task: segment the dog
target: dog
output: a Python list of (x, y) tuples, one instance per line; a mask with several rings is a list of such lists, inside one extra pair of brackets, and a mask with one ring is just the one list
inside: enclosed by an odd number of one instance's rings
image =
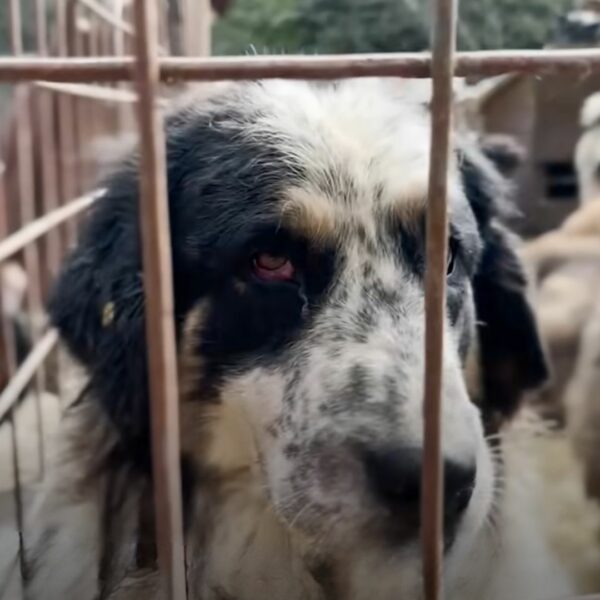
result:
[(535, 290), (532, 296), (536, 306), (542, 338), (548, 350), (552, 371), (551, 384), (532, 395), (531, 401), (545, 414), (563, 424), (583, 466), (587, 492), (593, 498), (600, 499), (600, 472), (597, 465), (596, 452), (600, 438), (600, 416), (597, 405), (597, 382), (599, 374), (600, 340), (598, 336), (600, 317), (600, 201), (591, 199), (570, 215), (560, 227), (526, 244), (521, 254), (531, 274)]
[[(187, 587), (190, 599), (213, 600), (407, 600), (421, 597), (420, 508), (423, 443), (425, 221), (431, 128), (428, 104), (411, 94), (409, 82), (364, 79), (329, 82), (260, 81), (219, 86), (213, 94), (183, 100), (165, 119), (174, 301), (180, 388), (181, 458)], [(27, 542), (27, 599), (162, 599), (154, 539), (143, 282), (139, 224), (137, 159), (135, 153), (113, 172), (55, 286), (49, 310), (72, 366), (73, 397), (65, 413), (52, 467), (32, 515)], [(549, 599), (569, 595), (574, 587), (549, 545), (537, 520), (538, 506), (518, 485), (519, 474), (527, 470), (527, 456), (505, 453), (501, 428), (517, 413), (523, 393), (543, 382), (548, 374), (522, 268), (502, 219), (509, 187), (472, 137), (457, 131), (448, 178), (450, 215), (443, 366), (444, 584), (447, 598), (467, 600)]]
[(532, 298), (536, 307), (541, 334), (548, 351), (552, 372), (551, 384), (532, 395), (531, 401), (548, 417), (562, 424), (566, 421), (565, 392), (574, 373), (581, 346), (582, 334), (592, 318), (600, 289), (600, 202), (593, 201), (584, 204), (564, 221), (560, 227), (526, 243), (521, 250), (521, 256), (530, 275), (532, 290)]

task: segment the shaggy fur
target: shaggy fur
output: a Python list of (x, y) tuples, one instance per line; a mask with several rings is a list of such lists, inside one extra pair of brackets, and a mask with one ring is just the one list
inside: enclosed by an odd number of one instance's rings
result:
[[(429, 159), (430, 122), (427, 108), (399, 82), (366, 80), (331, 83), (265, 82), (219, 87), (214, 97), (186, 101), (167, 117), (167, 154), (175, 304), (181, 386), (181, 437), (188, 591), (195, 600), (393, 600), (420, 598), (419, 505), (422, 443), (424, 219)], [(75, 363), (80, 384), (65, 415), (57, 459), (33, 517), (35, 538), (30, 541), (28, 599), (159, 598), (151, 489), (142, 274), (138, 232), (136, 158), (131, 158), (107, 182), (107, 189), (59, 280), (51, 304), (51, 317)], [(496, 169), (472, 141), (460, 136), (449, 174), (450, 220), (446, 338), (443, 359), (443, 451), (445, 463), (445, 597), (464, 600), (546, 599), (570, 594), (571, 584), (549, 549), (536, 514), (536, 500), (522, 495), (516, 477), (526, 465), (504, 453), (498, 428), (517, 411), (521, 393), (544, 380), (546, 369), (520, 263), (498, 218), (505, 187)], [(265, 273), (264, 262), (284, 267)]]

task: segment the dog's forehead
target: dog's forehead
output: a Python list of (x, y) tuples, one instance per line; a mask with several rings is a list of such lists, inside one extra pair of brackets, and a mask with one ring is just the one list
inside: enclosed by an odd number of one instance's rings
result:
[[(349, 220), (366, 225), (376, 223), (378, 216), (395, 215), (398, 220), (413, 220), (422, 214), (427, 197), (430, 156), (430, 117), (421, 97), (402, 87), (402, 83), (368, 79), (322, 84), (277, 80), (265, 82), (247, 89), (245, 110), (253, 113), (247, 124), (244, 135), (253, 140), (274, 144), (280, 152), (302, 168), (302, 177), (283, 190), (282, 202), (285, 214), (307, 224), (316, 235)], [(452, 164), (448, 174), (452, 201), (460, 202), (461, 195), (456, 166)]]

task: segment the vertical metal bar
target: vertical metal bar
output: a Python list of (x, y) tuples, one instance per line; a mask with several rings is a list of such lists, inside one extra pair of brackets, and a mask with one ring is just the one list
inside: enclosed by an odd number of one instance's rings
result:
[(16, 417), (13, 410), (9, 412), (8, 422), (10, 429), (13, 478), (14, 485), (13, 490), (18, 541), (19, 562), (22, 581), (25, 581), (27, 577), (27, 563), (25, 551), (23, 508), (23, 498), (20, 471)]
[[(114, 56), (123, 56), (125, 53), (125, 33), (119, 28), (114, 28), (113, 38)], [(118, 107), (118, 129), (121, 131), (125, 131), (129, 126), (130, 107), (123, 105)], [(115, 16), (121, 20), (123, 20), (124, 0), (115, 0), (113, 9)], [(128, 84), (122, 83), (118, 83), (114, 85), (118, 89), (129, 89)]]
[[(58, 166), (55, 159), (56, 153), (54, 138), (54, 106), (52, 93), (45, 90), (38, 89), (34, 95), (37, 102), (38, 124), (38, 134), (40, 142), (40, 150), (39, 154), (41, 185), (40, 190), (43, 212), (47, 213), (58, 208), (58, 184), (56, 172)], [(61, 254), (60, 241), (57, 231), (50, 231), (47, 236), (45, 242), (47, 267), (45, 289), (48, 287), (49, 281), (57, 272)], [(36, 0), (36, 42), (39, 56), (48, 56), (48, 38), (46, 14), (47, 0)]]
[[(26, 577), (26, 564), (22, 496), (18, 449), (17, 426), (14, 413), (11, 409), (8, 419), (8, 424), (10, 428), (11, 444), (11, 460), (13, 472), (13, 491), (15, 514), (15, 521), (18, 537), (18, 556), (22, 580)], [(4, 389), (16, 371), (16, 343), (14, 329), (6, 316), (2, 307), (2, 296), (0, 293), (0, 390)], [(4, 175), (0, 180), (0, 239), (6, 236), (8, 229), (8, 212), (7, 199)]]
[(211, 0), (180, 0), (182, 9), (183, 25), (184, 52), (190, 56), (209, 56), (211, 52), (212, 10)]
[(168, 39), (168, 47), (170, 47), (172, 55), (184, 55), (184, 39), (182, 19), (182, 13), (181, 0), (168, 0), (167, 5)]
[[(78, 138), (77, 141), (78, 148), (85, 148), (86, 144), (91, 137), (89, 133), (89, 127), (91, 120), (91, 101), (84, 99), (78, 99), (74, 101), (75, 114), (74, 117), (77, 121), (77, 125), (76, 129)], [(85, 153), (80, 158), (80, 183), (79, 190), (82, 192), (90, 187), (93, 174), (91, 170), (89, 162)], [(86, 34), (78, 29), (75, 31), (74, 50), (77, 56), (84, 56), (88, 55)]]
[(425, 280), (426, 302), (424, 422), (424, 450), (422, 512), (422, 528), (424, 600), (439, 600), (442, 596), (443, 494), (443, 465), (441, 451), (441, 413), (444, 339), (448, 230), (447, 197), (448, 170), (451, 148), (452, 100), (457, 6), (456, 0), (436, 0), (432, 44), (432, 73), (433, 83), (430, 167), (426, 241), (426, 275)]
[[(15, 132), (17, 165), (17, 185), (16, 196), (20, 209), (20, 226), (34, 220), (36, 216), (35, 199), (35, 173), (33, 155), (34, 150), (31, 125), (32, 109), (31, 88), (22, 83), (15, 89)], [(34, 344), (38, 341), (39, 335), (37, 320), (42, 313), (41, 277), (39, 250), (36, 244), (29, 244), (23, 252), (28, 279), (27, 286), (27, 303), (31, 336)], [(44, 468), (44, 446), (41, 402), (45, 381), (43, 370), (37, 370), (34, 380), (35, 392), (34, 396), (36, 412), (38, 436), (38, 456), (41, 475)], [(23, 51), (20, 4), (18, 0), (11, 0), (10, 4), (11, 20), (11, 47), (13, 55), (20, 55)]]
[(168, 2), (158, 2), (158, 13), (159, 29), (158, 36), (159, 54), (170, 56), (172, 54), (169, 31), (168, 13), (169, 9)]
[[(74, 158), (74, 148), (75, 144), (73, 126), (73, 115), (74, 109), (72, 99), (68, 94), (59, 94), (57, 98), (58, 108), (58, 131), (61, 205), (76, 197), (76, 185), (71, 168)], [(55, 6), (56, 10), (56, 31), (58, 56), (65, 57), (69, 55), (69, 49), (67, 41), (67, 0), (56, 0)], [(65, 247), (73, 244), (76, 237), (75, 223), (68, 221), (64, 227)]]
[[(82, 169), (82, 144), (80, 128), (81, 122), (79, 118), (80, 111), (81, 99), (77, 97), (71, 97), (71, 105), (70, 124), (72, 132), (72, 139), (73, 147), (72, 158), (70, 164), (70, 169), (74, 187), (74, 194), (79, 195), (83, 194), (85, 188)], [(72, 0), (68, 0), (66, 7), (66, 47), (69, 56), (79, 56), (77, 45), (78, 19), (78, 2)], [(75, 225), (76, 221), (75, 219), (72, 224)]]
[(158, 555), (166, 597), (172, 600), (181, 600), (186, 597), (184, 544), (182, 518), (178, 397), (172, 287), (172, 271), (166, 172), (165, 140), (163, 126), (156, 101), (159, 87), (158, 46), (158, 23), (155, 2), (136, 0), (134, 5), (136, 30), (135, 43), (137, 60), (135, 70), (139, 97), (140, 155), (140, 191), (139, 208), (141, 224), (146, 308), (146, 328), (148, 348), (148, 365), (151, 411), (152, 449)]

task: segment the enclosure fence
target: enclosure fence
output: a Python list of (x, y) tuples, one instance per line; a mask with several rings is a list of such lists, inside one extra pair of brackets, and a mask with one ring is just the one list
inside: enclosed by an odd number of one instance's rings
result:
[[(135, 112), (140, 140), (141, 222), (151, 403), (153, 467), (158, 558), (165, 598), (180, 600), (186, 597), (179, 457), (178, 401), (164, 139), (160, 110), (164, 103), (161, 83), (272, 78), (321, 79), (380, 76), (433, 78), (431, 159), (427, 221), (425, 417), (422, 516), (424, 598), (438, 600), (442, 597), (442, 477), (440, 416), (447, 239), (446, 175), (451, 146), (452, 76), (487, 76), (511, 72), (540, 75), (570, 72), (584, 75), (600, 69), (600, 50), (566, 50), (455, 53), (456, 0), (435, 0), (432, 53), (335, 56), (277, 56), (222, 58), (168, 56), (171, 52), (185, 53), (176, 35), (182, 25), (181, 14), (151, 0), (115, 3), (115, 11), (94, 0), (56, 0), (53, 4), (55, 15), (50, 28), (45, 0), (36, 0), (35, 57), (23, 48), (20, 0), (9, 0), (12, 56), (0, 58), (0, 83), (14, 84), (11, 120), (3, 135), (3, 168), (0, 181), (0, 267), (15, 260), (24, 266), (28, 277), (27, 306), (34, 347), (19, 359), (13, 325), (3, 316), (0, 331), (0, 426), (10, 431), (14, 505), (22, 578), (28, 573), (23, 516), (24, 499), (16, 415), (21, 404), (31, 398), (36, 407), (38, 475), (43, 476), (45, 456), (43, 410), (43, 390), (53, 387), (47, 367), (56, 347), (58, 335), (42, 321), (44, 296), (66, 250), (76, 242), (77, 221), (102, 193), (93, 187), (97, 164), (85, 153), (89, 139), (135, 129)], [(189, 11), (193, 2), (182, 2)]]

